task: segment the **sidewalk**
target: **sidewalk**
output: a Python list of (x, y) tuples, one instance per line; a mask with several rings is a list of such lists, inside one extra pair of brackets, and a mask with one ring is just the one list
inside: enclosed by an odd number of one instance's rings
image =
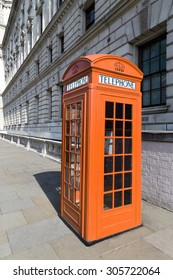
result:
[(46, 159), (35, 153), (24, 150), (4, 141), (0, 140), (0, 259), (41, 259), (108, 259), (160, 259), (164, 260), (173, 259), (173, 213), (167, 211), (143, 201), (143, 226), (105, 240), (87, 248), (78, 238), (61, 220), (57, 214), (59, 209), (60, 193), (60, 164), (51, 160)]

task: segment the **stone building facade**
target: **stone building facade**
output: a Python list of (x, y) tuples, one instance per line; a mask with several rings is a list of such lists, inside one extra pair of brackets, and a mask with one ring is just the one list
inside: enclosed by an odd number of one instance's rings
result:
[[(27, 148), (35, 150), (46, 155), (60, 157), (61, 133), (61, 105), (62, 91), (61, 78), (68, 65), (77, 57), (95, 53), (109, 53), (125, 57), (139, 66), (144, 73), (144, 79), (142, 87), (143, 97), (142, 121), (143, 125), (143, 164), (152, 165), (153, 161), (147, 161), (150, 154), (153, 159), (152, 148), (156, 140), (151, 136), (153, 132), (157, 133), (160, 145), (158, 149), (164, 148), (168, 143), (166, 135), (169, 135), (169, 142), (172, 142), (171, 133), (173, 129), (173, 85), (172, 81), (173, 71), (173, 5), (172, 0), (94, 0), (52, 0), (48, 1), (42, 0), (14, 0), (2, 44), (4, 64), (5, 87), (2, 94), (4, 122), (2, 137)], [(153, 179), (150, 180), (151, 169), (145, 166), (145, 176), (143, 176), (143, 194), (145, 198), (157, 204), (172, 210), (173, 192), (173, 184), (171, 183), (172, 165), (168, 164), (167, 174), (169, 179), (170, 185), (166, 187), (169, 201), (166, 205), (162, 197), (162, 192), (157, 183), (160, 179), (161, 173), (153, 172)], [(161, 149), (159, 154), (154, 162), (157, 169), (157, 164), (163, 157)], [(148, 195), (152, 188), (154, 190), (152, 198)], [(164, 132), (164, 137), (160, 137), (160, 133)], [(167, 161), (171, 162), (172, 157)]]
[(2, 93), (4, 89), (5, 85), (4, 74), (3, 59), (2, 42), (5, 30), (6, 25), (8, 20), (9, 15), (12, 2), (13, 1), (1, 0), (0, 1), (0, 70), (0, 82), (1, 80), (0, 87), (0, 130), (4, 129), (3, 128), (3, 111), (2, 106), (3, 108), (2, 101)]

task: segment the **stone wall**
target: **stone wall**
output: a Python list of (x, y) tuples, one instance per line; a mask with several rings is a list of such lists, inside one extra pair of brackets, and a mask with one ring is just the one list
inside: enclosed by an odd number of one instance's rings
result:
[(7, 141), (18, 146), (19, 147), (24, 148), (28, 151), (33, 151), (38, 153), (44, 157), (50, 158), (57, 161), (61, 161), (61, 142), (57, 141), (49, 140), (41, 138), (27, 137), (15, 134), (9, 134), (0, 132), (0, 139)]
[(144, 199), (156, 205), (164, 208), (168, 210), (173, 211), (173, 133), (168, 134), (158, 133), (147, 133), (143, 133), (142, 158), (142, 187), (143, 199)]

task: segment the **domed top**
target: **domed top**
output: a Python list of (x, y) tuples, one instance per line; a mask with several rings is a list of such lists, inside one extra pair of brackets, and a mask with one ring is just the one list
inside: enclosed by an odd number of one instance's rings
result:
[(91, 54), (91, 55), (80, 57), (75, 60), (69, 65), (62, 78), (63, 82), (77, 75), (79, 75), (79, 73), (90, 69), (90, 68), (97, 69), (101, 71), (105, 71), (113, 74), (118, 73), (118, 74), (130, 77), (135, 77), (141, 80), (143, 76), (143, 74), (139, 68), (133, 63), (125, 58), (122, 57), (109, 54)]

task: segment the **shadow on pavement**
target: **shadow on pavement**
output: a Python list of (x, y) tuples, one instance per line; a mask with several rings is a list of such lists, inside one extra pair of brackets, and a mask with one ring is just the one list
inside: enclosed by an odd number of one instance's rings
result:
[(61, 187), (60, 189), (61, 183), (61, 172), (55, 171), (49, 171), (51, 172), (46, 172), (35, 174), (34, 175), (35, 178), (44, 192), (51, 203), (59, 215), (60, 211), (60, 195)]

